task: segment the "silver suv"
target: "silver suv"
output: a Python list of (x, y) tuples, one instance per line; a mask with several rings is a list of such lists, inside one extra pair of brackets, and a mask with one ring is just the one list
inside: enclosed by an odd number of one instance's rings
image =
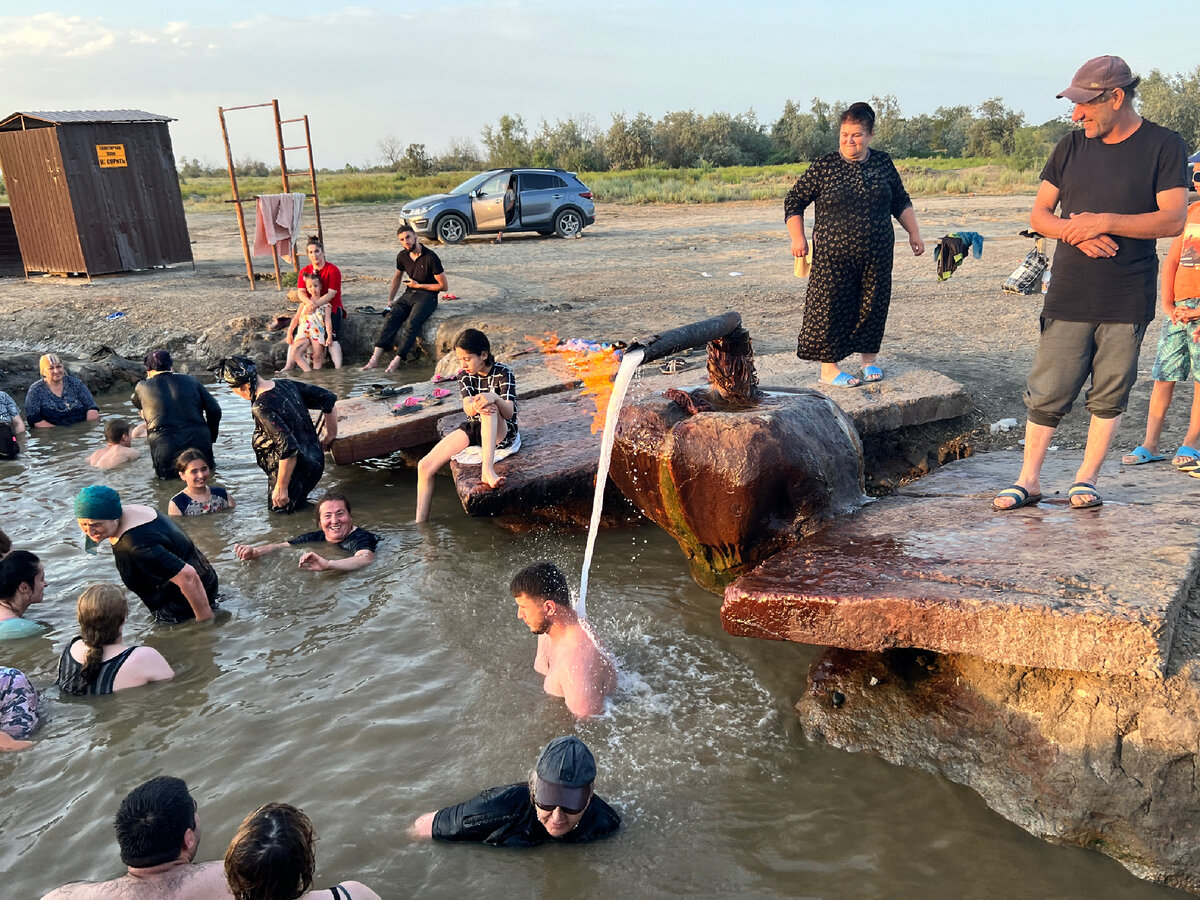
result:
[[(491, 170), (472, 177), (448, 193), (423, 197), (406, 204), (400, 214), (401, 225), (411, 226), (418, 235), (435, 238), (443, 244), (457, 244), (469, 235), (516, 231), (535, 231), (543, 236), (556, 233), (565, 238), (575, 238), (584, 227), (595, 223), (595, 210), (592, 192), (573, 173), (559, 169), (507, 168)], [(512, 208), (506, 209), (505, 196), (510, 188), (514, 191)]]

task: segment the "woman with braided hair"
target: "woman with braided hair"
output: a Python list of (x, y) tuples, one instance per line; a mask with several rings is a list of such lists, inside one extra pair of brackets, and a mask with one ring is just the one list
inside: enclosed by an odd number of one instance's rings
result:
[(122, 589), (113, 584), (100, 584), (88, 588), (80, 595), (77, 605), (77, 614), (81, 635), (73, 639), (60, 658), (57, 683), (62, 690), (73, 695), (100, 695), (169, 679), (175, 674), (159, 651), (149, 647), (126, 647), (122, 641), (122, 630), (129, 610)]

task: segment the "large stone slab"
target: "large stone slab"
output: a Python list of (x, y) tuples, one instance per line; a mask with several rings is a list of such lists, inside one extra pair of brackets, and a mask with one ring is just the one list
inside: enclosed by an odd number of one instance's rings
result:
[[(346, 465), (373, 458), (385, 457), (396, 451), (434, 443), (440, 438), (436, 423), (445, 416), (461, 412), (457, 381), (436, 384), (426, 381), (410, 384), (413, 393), (386, 399), (359, 396), (340, 401), (338, 405), (338, 437), (330, 449), (335, 464)], [(509, 362), (517, 380), (518, 395), (522, 402), (530, 398), (576, 388), (579, 380), (566, 366), (549, 367), (539, 353)], [(393, 415), (392, 407), (408, 397), (429, 398), (436, 387), (445, 387), (453, 392), (439, 405), (412, 409), (400, 415)], [(390, 383), (391, 376), (381, 372), (379, 376), (380, 383)]]
[[(575, 391), (544, 395), (518, 404), (522, 450), (496, 464), (497, 472), (505, 477), (505, 484), (489, 490), (480, 480), (480, 465), (449, 464), (460, 500), (469, 515), (517, 520), (527, 525), (551, 524), (586, 527), (590, 518), (602, 435), (591, 431), (595, 410), (594, 401)], [(603, 525), (616, 525), (638, 515), (610, 481), (606, 485)], [(466, 419), (460, 410), (456, 415), (444, 417), (436, 426), (442, 435), (450, 432)]]
[(1079, 459), (1054, 457), (1044, 466), (1043, 487), (1049, 491), (1041, 505), (1007, 513), (993, 512), (988, 504), (996, 489), (1008, 485), (1021, 466), (1018, 453), (995, 453), (960, 460), (845, 519), (835, 521), (797, 547), (779, 554), (727, 587), (721, 615), (729, 633), (861, 650), (913, 647), (970, 655), (1005, 664), (1124, 675), (1161, 676), (1168, 660), (1178, 611), (1196, 576), (1200, 530), (1200, 483), (1162, 464), (1125, 469), (1110, 461), (1100, 485), (1105, 505), (1089, 510), (1071, 510), (1065, 496)]
[(816, 374), (817, 364), (798, 360), (793, 353), (775, 353), (755, 358), (760, 387), (767, 391), (818, 390), (830, 397), (852, 418), (860, 435), (864, 436), (958, 417), (967, 414), (973, 405), (969, 394), (962, 385), (939, 373), (898, 363), (886, 362), (886, 376), (884, 380), (854, 388), (837, 388), (821, 383)]

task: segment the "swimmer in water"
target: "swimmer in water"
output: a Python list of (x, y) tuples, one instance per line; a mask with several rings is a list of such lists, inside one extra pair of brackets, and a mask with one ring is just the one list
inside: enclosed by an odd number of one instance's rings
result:
[(320, 542), (336, 546), (353, 555), (342, 559), (328, 559), (313, 551), (305, 551), (298, 560), (298, 567), (313, 571), (351, 571), (364, 567), (374, 561), (378, 536), (354, 524), (349, 499), (339, 492), (328, 492), (316, 503), (316, 521), (320, 530), (309, 532), (292, 538), (285, 542), (270, 543), (257, 546), (237, 544), (234, 549), (238, 559), (248, 561), (294, 545)]
[(526, 567), (513, 577), (510, 587), (518, 608), (518, 616), (539, 639), (534, 665), (535, 671), (545, 676), (544, 689), (548, 694), (563, 697), (569, 710), (577, 717), (597, 715), (603, 711), (606, 697), (615, 691), (617, 684), (615, 665), (611, 656), (579, 618), (570, 601), (568, 584), (562, 571), (552, 563), (541, 561)]
[(105, 424), (104, 432), (106, 445), (92, 453), (88, 461), (89, 465), (103, 469), (111, 469), (140, 457), (140, 451), (132, 447), (132, 435), (130, 423), (123, 419), (112, 419)]
[(212, 472), (205, 454), (198, 449), (190, 448), (180, 453), (175, 464), (180, 477), (186, 485), (185, 489), (172, 497), (168, 504), (168, 513), (172, 516), (194, 516), (229, 509), (233, 509), (236, 505), (234, 500), (223, 487), (210, 486), (209, 482)]
[(458, 842), (475, 842), (507, 847), (528, 847), (547, 842), (581, 843), (608, 837), (620, 829), (621, 817), (603, 800), (594, 794), (596, 767), (593, 755), (579, 737), (563, 736), (554, 739), (545, 747), (528, 782), (492, 788), (465, 802), (422, 815), (409, 828), (410, 838)]

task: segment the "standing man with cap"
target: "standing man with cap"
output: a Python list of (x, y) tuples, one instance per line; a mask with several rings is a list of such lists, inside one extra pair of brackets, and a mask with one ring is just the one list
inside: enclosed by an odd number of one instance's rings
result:
[(1059, 96), (1075, 104), (1070, 118), (1083, 127), (1061, 139), (1044, 168), (1030, 218), (1032, 229), (1057, 241), (1050, 284), (1041, 316), (1041, 333), (1024, 398), (1028, 411), (1022, 471), (1013, 485), (999, 492), (991, 505), (999, 512), (1037, 503), (1042, 498), (1040, 472), (1055, 431), (1090, 375), (1086, 404), (1091, 420), (1083, 459), (1067, 496), (1073, 509), (1099, 506), (1103, 501), (1095, 484), (1136, 378), (1139, 351), (1146, 327), (1155, 318), (1157, 269), (1156, 239), (1181, 233), (1186, 219), (1186, 147), (1178, 134), (1142, 118), (1132, 105), (1139, 80), (1121, 57), (1102, 56), (1086, 62)]
[(215, 467), (212, 446), (217, 438), (222, 411), (213, 395), (193, 376), (174, 372), (171, 354), (165, 349), (159, 348), (148, 353), (145, 359), (147, 377), (136, 385), (131, 399), (134, 407), (140, 410), (147, 427), (147, 434), (152, 459), (157, 476), (162, 479), (177, 478), (176, 459), (183, 451), (193, 448), (203, 453), (211, 469)]
[(619, 830), (621, 817), (593, 791), (596, 769), (594, 756), (581, 740), (573, 736), (554, 738), (543, 750), (529, 781), (485, 790), (471, 800), (420, 816), (409, 829), (410, 836), (419, 839), (430, 838), (455, 842), (478, 842), (507, 847), (529, 847), (546, 842), (579, 843), (608, 837)]

